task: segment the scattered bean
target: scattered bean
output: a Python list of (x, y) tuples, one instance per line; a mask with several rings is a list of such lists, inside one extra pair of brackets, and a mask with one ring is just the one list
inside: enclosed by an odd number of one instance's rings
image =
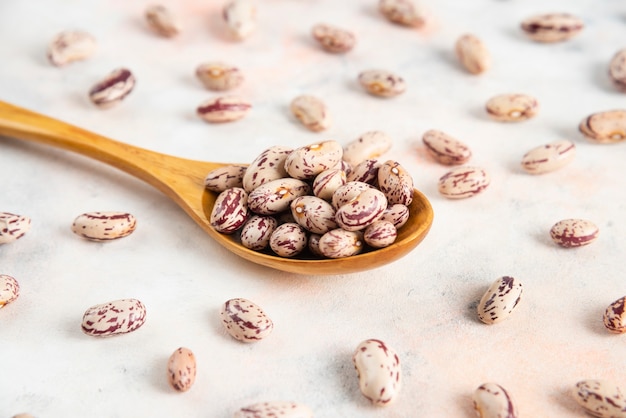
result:
[(107, 109), (116, 105), (125, 99), (132, 91), (136, 83), (135, 78), (131, 71), (125, 68), (120, 68), (113, 71), (102, 80), (93, 86), (89, 92), (89, 98), (99, 109)]
[(494, 281), (481, 298), (477, 308), (479, 320), (487, 324), (493, 324), (498, 323), (508, 318), (517, 306), (521, 298), (523, 289), (521, 283), (512, 277), (507, 276), (503, 276)]
[(404, 79), (390, 72), (383, 70), (369, 70), (359, 73), (358, 80), (361, 86), (369, 93), (376, 96), (385, 97), (393, 97), (405, 92), (406, 90), (406, 85)]
[(313, 412), (306, 406), (292, 402), (275, 401), (271, 402), (264, 402), (246, 406), (234, 413), (234, 418), (274, 418), (278, 417), (283, 418), (313, 418)]
[(82, 327), (83, 332), (91, 336), (104, 337), (132, 332), (138, 329), (145, 323), (146, 315), (146, 309), (143, 303), (136, 299), (121, 299), (106, 303), (92, 306), (83, 314)]
[(3, 274), (0, 274), (0, 309), (17, 299), (19, 295), (20, 289), (19, 284), (15, 278), (11, 276)]
[(425, 16), (420, 12), (415, 4), (410, 0), (379, 0), (379, 10), (384, 17), (391, 22), (394, 23), (405, 26), (414, 27), (422, 27), (425, 23)]
[(482, 41), (474, 35), (470, 34), (465, 34), (456, 41), (455, 48), (456, 55), (460, 62), (467, 71), (473, 74), (480, 74), (491, 68), (491, 56), (488, 50)]
[(332, 122), (332, 120), (325, 104), (319, 99), (310, 95), (302, 95), (293, 99), (290, 105), (290, 110), (299, 121), (308, 129), (314, 132), (318, 132), (329, 128)]
[(606, 308), (605, 312), (603, 316), (603, 322), (605, 326), (610, 332), (619, 334), (626, 333), (626, 297), (622, 297), (614, 302)]
[(312, 179), (322, 172), (333, 168), (342, 160), (343, 148), (337, 141), (330, 140), (297, 148), (292, 151), (287, 157), (285, 161), (285, 169), (290, 176), (296, 179), (306, 180)]
[(472, 197), (480, 193), (488, 187), (490, 183), (490, 177), (484, 169), (476, 167), (462, 166), (451, 170), (439, 179), (438, 188), (440, 193), (444, 196), (451, 199), (460, 199)]
[(235, 339), (246, 343), (259, 341), (271, 334), (274, 326), (273, 322), (260, 306), (244, 298), (236, 298), (228, 300), (223, 304), (220, 315), (223, 324), (227, 332)]
[(6, 212), (0, 212), (0, 244), (4, 244), (13, 242), (22, 237), (25, 233), (29, 231), (31, 226), (31, 220), (29, 217)]
[(360, 343), (357, 347), (353, 355), (353, 360), (358, 376), (360, 389), (363, 395), (372, 402), (375, 406), (386, 406), (396, 399), (401, 387), (401, 376), (400, 361), (398, 356), (394, 350), (382, 341), (377, 339), (369, 339)]
[(197, 107), (197, 113), (204, 121), (211, 123), (222, 123), (235, 121), (244, 118), (250, 110), (252, 106), (250, 103), (242, 98), (235, 96), (224, 96), (206, 100)]
[(484, 383), (475, 390), (473, 396), (473, 402), (474, 408), (480, 418), (518, 418), (518, 410), (508, 392), (501, 386), (495, 383)]
[(145, 17), (149, 28), (158, 34), (164, 37), (175, 37), (181, 30), (181, 25), (169, 9), (162, 5), (152, 5), (147, 7), (145, 13)]
[(622, 92), (626, 92), (626, 49), (622, 49), (615, 53), (610, 62), (609, 67), (609, 76), (612, 81), (617, 88)]
[(307, 248), (307, 235), (305, 229), (297, 223), (288, 222), (278, 226), (271, 235), (269, 245), (273, 252), (282, 257), (292, 257), (297, 255)]
[(550, 234), (553, 241), (557, 244), (563, 247), (568, 248), (578, 247), (590, 244), (598, 238), (599, 230), (597, 226), (590, 221), (581, 219), (565, 219), (554, 224), (550, 230)]
[(180, 392), (187, 392), (195, 382), (197, 370), (195, 354), (189, 349), (184, 347), (180, 347), (173, 352), (169, 358), (167, 366), (167, 374), (170, 385), (176, 390)]
[(225, 91), (232, 90), (240, 86), (244, 82), (244, 77), (240, 69), (234, 66), (219, 62), (211, 62), (200, 64), (195, 71), (196, 76), (206, 89), (216, 91)]
[(320, 45), (325, 51), (333, 53), (344, 53), (350, 51), (356, 43), (356, 37), (352, 32), (327, 24), (316, 24), (312, 29), (312, 36)]
[(397, 230), (393, 223), (385, 220), (378, 220), (367, 227), (364, 232), (363, 237), (364, 241), (370, 246), (374, 248), (381, 248), (386, 247), (394, 243), (397, 237)]
[(220, 193), (229, 188), (235, 187), (242, 188), (243, 186), (243, 180), (246, 170), (246, 166), (238, 165), (227, 165), (229, 166), (220, 167), (209, 172), (204, 179), (204, 184), (206, 189), (215, 192)]
[(210, 217), (210, 223), (213, 228), (224, 234), (231, 234), (240, 229), (245, 223), (248, 217), (248, 200), (249, 196), (245, 190), (241, 188), (233, 187), (221, 192), (216, 199)]
[(95, 53), (97, 46), (95, 38), (87, 32), (77, 30), (73, 31), (65, 31), (61, 32), (55, 36), (49, 45), (47, 53), (48, 60), (55, 66), (63, 66), (72, 62), (86, 59), (90, 57)]
[(343, 153), (343, 160), (353, 167), (368, 159), (375, 159), (379, 157), (390, 149), (392, 145), (392, 139), (387, 135), (380, 131), (369, 131), (344, 146)]
[(584, 119), (579, 125), (580, 132), (589, 140), (595, 143), (602, 144), (606, 144), (622, 142), (626, 141), (626, 110), (613, 110), (611, 111), (606, 111), (593, 114)]
[(574, 159), (576, 152), (575, 144), (567, 140), (560, 140), (534, 148), (525, 154), (522, 159), (521, 164), (522, 168), (529, 173), (534, 174), (541, 174), (551, 172), (559, 169), (570, 163)]
[(429, 154), (438, 162), (445, 165), (461, 165), (466, 163), (471, 157), (472, 153), (468, 146), (444, 132), (436, 130), (429, 130), (423, 134), (422, 140)]
[(256, 8), (251, 0), (231, 0), (224, 6), (222, 14), (227, 27), (231, 35), (238, 40), (242, 40), (250, 36), (256, 29), (257, 24), (256, 13)]
[(256, 251), (260, 251), (266, 248), (269, 244), (270, 237), (278, 225), (278, 221), (274, 218), (270, 216), (264, 216), (254, 215), (245, 223), (241, 231), (241, 244), (245, 247)]
[(115, 240), (129, 235), (135, 231), (136, 227), (136, 218), (132, 214), (124, 212), (108, 211), (103, 212), (90, 212), (84, 213), (76, 217), (71, 228), (74, 233), (89, 240), (101, 242)]
[(539, 107), (537, 100), (530, 96), (522, 94), (504, 94), (493, 97), (486, 102), (486, 110), (489, 116), (498, 121), (505, 122), (516, 122), (528, 120), (536, 115)]
[(570, 39), (579, 34), (584, 29), (584, 22), (579, 18), (570, 14), (564, 13), (552, 13), (532, 16), (526, 19), (521, 23), (521, 27), (524, 33), (534, 41), (547, 43), (565, 41)]
[(602, 418), (626, 418), (626, 401), (619, 388), (614, 383), (603, 380), (594, 380), (590, 379), (579, 381), (576, 385), (573, 394), (576, 401), (585, 411), (594, 416)]

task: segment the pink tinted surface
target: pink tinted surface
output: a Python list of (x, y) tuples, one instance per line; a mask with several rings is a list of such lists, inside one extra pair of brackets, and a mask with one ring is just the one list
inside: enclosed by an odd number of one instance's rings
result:
[[(20, 298), (0, 310), (0, 417), (27, 411), (38, 417), (117, 417), (140, 416), (229, 417), (241, 406), (269, 400), (290, 400), (308, 405), (320, 417), (473, 417), (471, 394), (481, 383), (494, 382), (505, 387), (517, 403), (521, 417), (586, 417), (570, 393), (580, 379), (607, 379), (625, 388), (626, 336), (609, 334), (602, 324), (603, 310), (626, 293), (623, 264), (626, 247), (625, 144), (592, 145), (576, 130), (579, 122), (593, 112), (623, 108), (624, 98), (607, 79), (607, 64), (626, 39), (625, 6), (609, 0), (553, 1), (549, 6), (538, 0), (422, 1), (432, 18), (422, 31), (392, 25), (379, 15), (375, 0), (264, 0), (258, 4), (258, 30), (242, 43), (229, 39), (220, 20), (220, 1), (163, 1), (184, 22), (181, 36), (168, 40), (149, 32), (143, 18), (144, 2), (110, 1), (33, 0), (0, 4), (0, 98), (128, 143), (183, 157), (212, 161), (249, 162), (271, 145), (300, 146), (331, 138), (346, 144), (369, 130), (383, 130), (395, 140), (385, 158), (397, 160), (412, 174), (416, 186), (432, 201), (436, 221), (424, 242), (405, 258), (377, 270), (337, 277), (299, 276), (273, 271), (240, 260), (211, 241), (177, 206), (152, 188), (109, 167), (69, 153), (8, 138), (0, 138), (0, 210), (30, 216), (33, 228), (15, 243), (0, 246), (0, 273), (13, 276), (20, 282)], [(488, 189), (468, 200), (448, 200), (437, 193), (437, 180), (449, 170), (429, 157), (420, 136), (429, 129), (439, 129), (466, 143), (474, 153), (468, 164), (484, 168), (492, 178)], [(351, 356), (358, 344), (369, 337), (383, 340), (400, 355), (404, 384), (397, 401), (385, 408), (374, 407), (360, 394)], [(217, 94), (204, 89), (194, 75), (197, 64), (220, 60), (241, 67), (246, 79), (235, 92), (253, 104), (246, 118), (229, 124), (209, 125), (195, 115), (196, 106)], [(106, 339), (90, 338), (80, 330), (82, 314), (89, 306), (123, 298), (137, 298), (147, 306), (146, 323), (137, 332)], [(262, 341), (246, 345), (232, 339), (220, 324), (219, 309), (227, 299), (243, 297), (260, 305), (276, 324), (273, 333)], [(97, 243), (84, 241), (69, 230), (73, 219), (83, 212), (109, 210), (130, 212), (137, 217), (137, 231), (117, 242)], [(539, 44), (528, 40), (518, 28), (521, 21), (532, 14), (558, 11), (583, 17), (587, 25), (578, 37), (560, 44)], [(494, 279), (506, 275), (519, 279), (524, 285), (523, 299), (508, 320), (490, 327), (478, 321), (475, 306)], [(58, 31), (74, 28), (88, 30), (98, 39), (98, 51), (90, 60), (53, 68), (45, 58), (47, 44)], [(520, 169), (521, 158), (529, 149), (561, 139), (573, 140), (578, 150), (573, 162), (559, 171), (534, 177)], [(118, 107), (99, 111), (87, 98), (91, 86), (119, 66), (131, 69), (138, 80), (135, 89)], [(525, 123), (504, 124), (488, 119), (483, 103), (501, 93), (524, 93), (538, 98), (539, 114)], [(590, 219), (600, 228), (599, 240), (584, 248), (562, 249), (550, 241), (550, 226), (565, 218)], [(480, 77), (467, 73), (454, 58), (454, 41), (465, 32), (481, 37), (493, 55), (493, 67)], [(299, 94), (312, 94), (324, 100), (335, 123), (326, 132), (310, 133), (289, 112), (289, 102)], [(168, 356), (181, 345), (194, 351), (198, 365), (196, 384), (184, 395), (169, 388), (166, 372)], [(383, 99), (366, 94), (356, 81), (359, 72), (380, 68), (403, 76), (408, 90), (397, 98)], [(355, 49), (346, 55), (324, 53), (313, 40), (309, 30), (320, 21), (355, 31), (357, 42)]]

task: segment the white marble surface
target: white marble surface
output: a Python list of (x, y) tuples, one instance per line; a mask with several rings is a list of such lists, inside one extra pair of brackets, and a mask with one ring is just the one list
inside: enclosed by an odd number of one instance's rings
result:
[[(177, 156), (213, 161), (248, 162), (269, 145), (298, 146), (329, 138), (346, 143), (370, 129), (385, 130), (395, 141), (387, 157), (398, 160), (408, 169), (435, 209), (435, 222), (425, 241), (406, 257), (381, 269), (341, 277), (295, 276), (240, 261), (210, 240), (175, 204), (147, 185), (103, 164), (66, 152), (9, 138), (0, 138), (0, 210), (27, 215), (34, 221), (30, 232), (17, 242), (0, 247), (0, 273), (12, 275), (21, 283), (20, 299), (0, 310), (0, 417), (27, 412), (39, 417), (229, 417), (241, 406), (267, 400), (292, 400), (310, 406), (318, 417), (473, 417), (471, 394), (483, 382), (494, 381), (507, 388), (517, 402), (521, 417), (585, 417), (569, 392), (583, 378), (609, 379), (626, 389), (626, 336), (608, 334), (601, 323), (607, 305), (626, 294), (624, 267), (626, 224), (626, 144), (604, 146), (588, 143), (577, 130), (578, 122), (592, 112), (624, 107), (626, 96), (615, 91), (606, 76), (607, 61), (626, 44), (626, 3), (615, 0), (491, 0), (422, 2), (434, 16), (429, 28), (419, 31), (393, 26), (379, 16), (375, 0), (266, 0), (259, 3), (259, 31), (241, 44), (226, 39), (219, 22), (220, 1), (164, 1), (185, 22), (185, 31), (173, 41), (148, 33), (142, 18), (145, 1), (26, 0), (0, 3), (0, 98), (125, 142)], [(425, 155), (420, 136), (428, 129), (441, 129), (469, 144), (473, 151), (472, 163), (490, 171), (493, 183), (482, 195), (463, 201), (449, 201), (437, 194), (436, 180), (448, 170)], [(219, 59), (239, 65), (247, 77), (239, 92), (255, 106), (247, 118), (232, 124), (209, 125), (196, 118), (195, 106), (211, 96), (192, 75), (197, 63)], [(350, 355), (362, 340), (375, 337), (388, 342), (400, 355), (405, 384), (397, 401), (386, 408), (374, 408), (360, 393)], [(128, 297), (140, 298), (148, 308), (147, 324), (133, 334), (98, 340), (80, 332), (81, 315), (91, 305)], [(248, 346), (228, 337), (217, 318), (220, 304), (232, 297), (247, 297), (263, 307), (276, 323), (272, 336)], [(84, 241), (71, 233), (70, 226), (77, 214), (95, 210), (124, 210), (139, 218), (136, 233), (122, 240), (101, 244)], [(519, 31), (519, 22), (531, 14), (564, 10), (585, 18), (585, 32), (569, 42), (542, 46), (528, 40)], [(477, 321), (475, 306), (487, 287), (502, 274), (517, 277), (525, 287), (523, 301), (509, 320), (490, 327)], [(46, 45), (57, 32), (70, 28), (88, 29), (100, 42), (94, 58), (59, 69), (45, 60)], [(518, 165), (522, 155), (533, 147), (560, 139), (572, 139), (579, 151), (572, 165), (542, 177), (525, 174)], [(128, 66), (138, 78), (136, 89), (119, 107), (103, 112), (90, 105), (86, 92), (99, 78), (118, 66)], [(488, 97), (509, 91), (535, 95), (542, 105), (537, 118), (517, 125), (489, 121), (482, 108)], [(305, 130), (288, 114), (289, 101), (299, 93), (312, 93), (325, 99), (336, 122), (330, 130), (316, 134)], [(572, 217), (591, 219), (601, 228), (599, 241), (585, 248), (566, 250), (553, 245), (547, 231), (558, 220)], [(458, 35), (472, 31), (484, 40), (494, 56), (493, 69), (481, 76), (468, 75), (456, 62), (452, 47)], [(388, 101), (363, 94), (355, 80), (359, 71), (373, 67), (389, 69), (405, 77), (407, 93)], [(175, 393), (167, 384), (165, 369), (168, 356), (180, 345), (194, 350), (198, 360), (197, 383), (188, 393)], [(321, 52), (308, 35), (315, 22), (333, 23), (353, 30), (359, 38), (356, 49), (344, 57)]]

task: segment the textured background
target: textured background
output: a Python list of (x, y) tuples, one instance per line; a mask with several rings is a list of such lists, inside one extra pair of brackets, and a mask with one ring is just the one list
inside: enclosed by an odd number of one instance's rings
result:
[[(0, 417), (27, 411), (39, 417), (119, 417), (140, 416), (229, 417), (240, 406), (267, 400), (292, 400), (309, 405), (318, 417), (473, 417), (471, 394), (476, 387), (489, 380), (504, 385), (516, 400), (522, 417), (584, 417), (569, 391), (580, 378), (609, 379), (625, 388), (626, 336), (610, 335), (602, 325), (603, 310), (626, 293), (623, 268), (626, 240), (625, 144), (595, 146), (578, 134), (577, 123), (591, 113), (623, 107), (625, 96), (612, 88), (605, 71), (614, 52), (626, 46), (626, 4), (616, 0), (495, 1), (422, 0), (433, 16), (428, 28), (418, 31), (391, 25), (378, 14), (375, 0), (265, 0), (259, 3), (259, 31), (242, 43), (229, 41), (220, 24), (221, 1), (165, 1), (184, 23), (184, 31), (176, 40), (159, 38), (147, 30), (143, 20), (144, 1), (26, 0), (0, 3), (0, 98), (128, 143), (183, 157), (213, 161), (248, 162), (270, 145), (299, 146), (330, 138), (347, 143), (370, 129), (383, 130), (395, 141), (387, 157), (404, 165), (435, 208), (435, 222), (428, 237), (412, 253), (391, 265), (363, 273), (332, 277), (300, 276), (274, 271), (241, 261), (217, 245), (173, 203), (149, 186), (105, 165), (70, 153), (9, 138), (0, 138), (0, 210), (31, 216), (33, 229), (18, 242), (0, 247), (0, 273), (12, 275), (21, 283), (21, 298), (0, 311)], [(420, 143), (427, 129), (440, 129), (467, 143), (473, 151), (471, 163), (488, 169), (493, 182), (482, 195), (463, 201), (449, 201), (437, 194), (437, 179), (449, 169), (432, 161)], [(193, 75), (197, 63), (218, 59), (241, 66), (247, 79), (238, 92), (255, 106), (246, 119), (230, 124), (208, 125), (195, 116), (196, 105), (215, 94), (203, 89)], [(366, 338), (382, 338), (399, 353), (405, 382), (396, 403), (384, 409), (372, 407), (359, 391), (351, 357), (354, 348)], [(134, 334), (96, 340), (80, 332), (81, 314), (91, 305), (128, 297), (140, 298), (148, 307), (147, 323)], [(222, 328), (217, 313), (225, 299), (244, 296), (262, 306), (275, 322), (274, 334), (257, 344), (245, 345), (231, 339)], [(70, 232), (71, 221), (80, 213), (101, 210), (131, 211), (138, 219), (138, 228), (130, 237), (104, 244), (83, 241)], [(474, 310), (486, 287), (502, 275), (512, 275), (524, 284), (523, 300), (510, 320), (490, 327), (479, 322)], [(541, 45), (524, 38), (518, 24), (531, 14), (557, 11), (574, 13), (586, 21), (582, 35), (566, 43)], [(87, 29), (99, 40), (99, 50), (92, 59), (56, 69), (45, 60), (46, 45), (58, 31), (73, 28)], [(557, 172), (536, 177), (522, 172), (518, 162), (530, 148), (560, 139), (571, 139), (579, 150), (573, 164)], [(135, 91), (120, 106), (103, 112), (93, 107), (86, 96), (91, 85), (119, 65), (129, 67), (138, 79)], [(542, 108), (536, 118), (520, 124), (503, 124), (488, 120), (482, 106), (492, 95), (517, 91), (537, 97)], [(565, 251), (552, 243), (547, 232), (557, 220), (575, 217), (590, 219), (600, 227), (600, 239), (588, 247)], [(308, 133), (288, 112), (289, 101), (302, 92), (317, 95), (325, 100), (336, 123), (324, 133)], [(458, 65), (452, 49), (456, 38), (467, 31), (481, 37), (493, 54), (494, 67), (482, 76), (471, 76)], [(385, 101), (363, 93), (355, 80), (358, 72), (381, 67), (403, 75), (409, 88), (404, 95)], [(196, 385), (182, 395), (169, 388), (165, 374), (166, 358), (180, 345), (193, 349), (199, 362)], [(324, 54), (312, 41), (309, 28), (322, 21), (354, 30), (359, 41), (348, 55)]]

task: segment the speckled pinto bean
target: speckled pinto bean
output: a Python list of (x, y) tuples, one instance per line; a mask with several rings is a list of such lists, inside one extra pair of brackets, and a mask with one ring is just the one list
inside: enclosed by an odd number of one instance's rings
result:
[(325, 257), (334, 259), (347, 257), (359, 254), (363, 249), (363, 234), (359, 231), (348, 231), (341, 228), (337, 228), (326, 233), (320, 237), (317, 246), (317, 250)]
[(429, 130), (423, 134), (422, 140), (429, 154), (439, 163), (445, 165), (461, 165), (466, 163), (470, 159), (472, 154), (471, 151), (467, 145), (453, 137), (439, 130)]
[(146, 8), (145, 13), (145, 17), (149, 28), (158, 35), (165, 37), (173, 37), (180, 33), (181, 29), (181, 26), (172, 12), (163, 5), (151, 5)]
[(332, 119), (324, 102), (312, 95), (300, 95), (293, 99), (290, 105), (290, 109), (292, 113), (301, 123), (305, 127), (311, 131), (318, 132), (328, 129), (332, 123)]
[(593, 114), (584, 119), (579, 125), (579, 130), (586, 138), (592, 142), (600, 144), (607, 144), (623, 142), (626, 140), (626, 110), (613, 110), (611, 111), (606, 111)]
[(378, 171), (378, 184), (379, 188), (384, 194), (389, 204), (398, 204), (410, 205), (413, 199), (414, 185), (412, 177), (402, 165), (396, 161), (388, 160), (381, 165)]
[(291, 212), (296, 222), (308, 231), (317, 234), (323, 234), (332, 229), (337, 228), (337, 224), (334, 219), (335, 217), (335, 210), (330, 203), (318, 197), (306, 195), (298, 197), (293, 200), (291, 204)]
[(239, 68), (222, 62), (209, 62), (200, 64), (196, 67), (195, 74), (206, 89), (216, 91), (226, 91), (234, 89), (240, 86), (244, 80), (243, 74)]
[(561, 168), (572, 162), (576, 154), (576, 149), (575, 144), (567, 140), (560, 140), (534, 148), (527, 152), (523, 157), (521, 163), (522, 168), (527, 172), (533, 174), (541, 174), (551, 172)]
[(369, 339), (360, 343), (357, 347), (353, 355), (353, 360), (358, 376), (360, 390), (364, 396), (377, 406), (386, 406), (396, 399), (401, 387), (401, 374), (400, 361), (398, 356), (394, 350), (381, 340), (375, 339)]
[(353, 167), (368, 159), (376, 159), (386, 152), (392, 147), (393, 141), (388, 135), (380, 131), (368, 131), (356, 139), (345, 145), (343, 151), (343, 160), (345, 161)]
[(455, 45), (455, 49), (456, 55), (460, 62), (467, 71), (473, 74), (480, 74), (491, 68), (491, 55), (483, 42), (479, 38), (472, 34), (466, 34), (458, 38)]
[(523, 94), (501, 94), (493, 97), (487, 101), (485, 108), (488, 115), (493, 119), (502, 122), (518, 122), (527, 120), (533, 117), (537, 114), (539, 107), (538, 101), (533, 97)]
[(22, 237), (25, 233), (29, 231), (31, 227), (31, 220), (29, 217), (6, 212), (0, 212), (0, 244), (5, 244), (13, 242)]
[(379, 10), (384, 17), (391, 22), (397, 24), (410, 27), (422, 27), (425, 23), (425, 19), (424, 14), (420, 13), (416, 5), (410, 0), (379, 0)]
[(237, 96), (224, 96), (210, 99), (209, 99), (199, 105), (196, 111), (199, 117), (205, 121), (211, 123), (223, 123), (235, 121), (241, 119), (247, 115), (252, 107), (252, 106), (249, 102), (242, 98)]
[(388, 71), (382, 70), (374, 69), (361, 72), (358, 77), (358, 80), (361, 86), (370, 94), (381, 97), (393, 97), (403, 93), (406, 91), (406, 84), (404, 79)]
[(477, 308), (478, 314), (478, 318), (483, 322), (487, 324), (494, 324), (502, 321), (508, 318), (519, 303), (521, 299), (523, 288), (521, 283), (512, 277), (507, 276), (503, 276), (494, 281), (481, 298)]
[(410, 214), (409, 208), (405, 205), (401, 204), (394, 204), (387, 207), (383, 213), (382, 217), (378, 220), (391, 222), (398, 230), (408, 221)]
[(244, 298), (236, 298), (228, 300), (224, 303), (220, 312), (222, 323), (228, 333), (235, 339), (246, 343), (259, 341), (268, 336), (273, 330), (274, 326), (273, 322), (260, 306)]
[(376, 185), (378, 181), (378, 175), (379, 169), (382, 164), (379, 160), (375, 159), (367, 159), (358, 164), (352, 169), (350, 173), (347, 177), (347, 182), (360, 182), (369, 184)]
[(302, 180), (291, 178), (283, 178), (265, 183), (253, 190), (248, 197), (248, 206), (250, 210), (258, 214), (267, 215), (275, 215), (288, 209), (292, 201), (297, 197), (310, 194), (310, 186)]
[(242, 188), (243, 186), (243, 178), (246, 171), (246, 166), (238, 165), (230, 165), (218, 168), (211, 171), (207, 174), (204, 180), (205, 188), (210, 191), (220, 193), (229, 188), (235, 187)]
[(304, 228), (297, 223), (287, 222), (277, 227), (271, 235), (269, 244), (271, 249), (278, 255), (284, 257), (292, 257), (301, 253), (307, 246), (307, 234)]
[(388, 205), (385, 195), (380, 191), (373, 188), (360, 192), (357, 197), (337, 209), (335, 216), (335, 220), (340, 227), (348, 231), (356, 231), (365, 229), (367, 226), (380, 219)]
[(609, 381), (588, 379), (577, 382), (573, 394), (575, 400), (586, 412), (596, 417), (603, 418), (626, 418), (626, 400), (618, 386)]
[(292, 151), (287, 157), (285, 161), (285, 169), (290, 176), (296, 179), (306, 180), (312, 179), (323, 171), (334, 168), (342, 160), (343, 148), (337, 141), (330, 140), (297, 148)]
[(274, 218), (269, 216), (264, 216), (254, 215), (247, 221), (241, 230), (240, 240), (243, 246), (251, 250), (260, 251), (266, 248), (269, 244), (270, 237), (278, 225), (278, 221)]
[(107, 109), (116, 105), (122, 101), (131, 93), (135, 86), (136, 82), (135, 78), (131, 71), (125, 68), (120, 68), (113, 71), (102, 80), (93, 86), (89, 92), (89, 98), (99, 109)]
[(74, 233), (88, 240), (102, 242), (114, 240), (128, 236), (136, 230), (136, 219), (134, 215), (125, 212), (109, 211), (103, 212), (90, 212), (84, 213), (75, 218), (71, 228)]
[(555, 243), (566, 248), (571, 248), (584, 246), (592, 243), (598, 238), (599, 232), (599, 228), (591, 221), (580, 219), (565, 219), (554, 224), (550, 230), (550, 236)]
[(610, 62), (609, 65), (608, 73), (611, 80), (617, 89), (623, 92), (626, 92), (626, 49), (622, 49), (615, 53)]
[(287, 156), (292, 152), (292, 148), (281, 146), (272, 146), (257, 156), (247, 168), (243, 178), (243, 186), (246, 191), (250, 192), (259, 186), (270, 181), (288, 177), (287, 172), (284, 167)]
[(354, 199), (362, 192), (369, 189), (374, 187), (366, 183), (360, 182), (347, 182), (346, 184), (338, 188), (333, 195), (331, 202), (333, 206), (337, 209), (347, 203), (348, 203)]
[(333, 53), (344, 53), (350, 51), (356, 43), (356, 36), (351, 32), (332, 25), (324, 24), (316, 24), (312, 29), (312, 36), (320, 45), (325, 51)]
[(0, 309), (17, 299), (19, 295), (20, 289), (19, 283), (14, 277), (4, 274), (0, 274)]
[(95, 38), (87, 32), (78, 30), (66, 31), (61, 32), (54, 37), (48, 47), (47, 57), (51, 64), (58, 66), (63, 66), (75, 61), (84, 60), (90, 57), (95, 53), (97, 46)]
[(438, 184), (438, 189), (441, 194), (447, 198), (452, 199), (459, 199), (468, 198), (477, 195), (487, 188), (490, 183), (490, 177), (484, 169), (476, 167), (464, 166), (453, 169), (440, 178)]
[(191, 388), (195, 382), (197, 370), (196, 360), (195, 356), (191, 350), (184, 347), (180, 347), (173, 352), (168, 359), (167, 368), (167, 374), (169, 383), (176, 391), (185, 392)]
[(228, 30), (233, 37), (238, 40), (242, 40), (250, 36), (256, 29), (257, 23), (256, 12), (256, 8), (254, 4), (251, 0), (231, 0), (223, 7), (222, 14), (225, 23)]
[(603, 322), (608, 331), (618, 334), (626, 333), (626, 297), (622, 297), (609, 305), (606, 309), (603, 316)]
[(509, 393), (501, 386), (495, 383), (488, 382), (481, 385), (474, 391), (472, 399), (474, 408), (479, 418), (518, 418), (518, 410), (513, 401)]
[(565, 41), (570, 39), (579, 34), (584, 28), (584, 22), (579, 18), (570, 14), (564, 13), (537, 14), (522, 21), (521, 28), (526, 35), (534, 41), (547, 43)]
[(270, 402), (264, 402), (246, 406), (240, 409), (234, 414), (233, 418), (313, 418), (313, 413), (311, 409), (304, 405), (292, 402), (278, 401), (274, 401)]
[(224, 234), (231, 234), (240, 229), (245, 223), (249, 214), (247, 205), (248, 199), (248, 194), (241, 188), (233, 187), (221, 192), (216, 199), (213, 209), (210, 216), (210, 224), (216, 230)]
[(397, 230), (393, 223), (382, 220), (378, 220), (367, 227), (364, 232), (363, 237), (364, 241), (372, 248), (381, 248), (386, 247), (394, 243), (397, 237)]
[(330, 201), (335, 191), (346, 183), (346, 173), (340, 169), (330, 169), (322, 172), (315, 177), (312, 187), (314, 195), (325, 200)]
[(82, 327), (83, 332), (91, 336), (104, 337), (127, 333), (135, 331), (145, 323), (146, 315), (146, 309), (143, 303), (136, 299), (121, 299), (106, 303), (92, 306), (83, 314)]

